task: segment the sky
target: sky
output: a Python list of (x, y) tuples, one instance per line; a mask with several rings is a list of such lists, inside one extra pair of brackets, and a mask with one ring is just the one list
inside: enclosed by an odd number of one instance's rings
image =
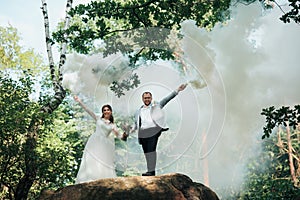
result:
[[(46, 59), (46, 47), (45, 43), (40, 41), (45, 41), (44, 26), (44, 21), (41, 8), (42, 4), (40, 0), (30, 0), (26, 1), (20, 0), (0, 0), (0, 25), (5, 27), (9, 25), (9, 24), (18, 29), (21, 37), (21, 43), (24, 47), (29, 48), (34, 48), (36, 52), (41, 54)], [(46, 1), (48, 5), (48, 12), (50, 23), (50, 31), (54, 30), (58, 22), (65, 18), (65, 14), (66, 0), (52, 0), (50, 1)], [(86, 3), (91, 1), (89, 0), (74, 0), (73, 3), (74, 6), (81, 3)], [(58, 53), (53, 49), (54, 53)]]
[[(185, 36), (181, 44), (184, 53), (182, 57), (188, 65), (186, 73), (182, 75), (168, 62), (159, 62), (141, 68), (136, 71), (141, 78), (142, 83), (136, 90), (128, 92), (121, 98), (114, 97), (107, 89), (107, 77), (103, 77), (103, 73), (95, 74), (91, 73), (92, 69), (106, 70), (113, 65), (120, 66), (127, 60), (117, 54), (107, 60), (81, 55), (69, 55), (64, 71), (64, 84), (75, 93), (87, 97), (96, 97), (94, 108), (103, 103), (111, 103), (116, 111), (132, 114), (137, 105), (141, 104), (140, 95), (146, 88), (154, 91), (154, 99), (159, 100), (182, 83), (191, 81), (200, 77), (204, 80), (207, 86), (200, 89), (191, 84), (165, 107), (171, 134), (162, 135), (158, 146), (159, 158), (158, 168), (171, 172), (175, 170), (186, 174), (196, 181), (204, 182), (203, 176), (199, 176), (207, 162), (209, 167), (209, 183), (213, 188), (223, 186), (240, 184), (245, 173), (245, 163), (243, 158), (257, 155), (261, 143), (262, 127), (264, 123), (264, 119), (260, 114), (262, 108), (271, 106), (294, 105), (300, 103), (300, 95), (299, 91), (300, 81), (299, 55), (300, 49), (300, 26), (293, 23), (285, 24), (278, 19), (283, 13), (276, 7), (270, 11), (264, 11), (259, 4), (255, 3), (247, 6), (241, 4), (232, 8), (232, 18), (224, 25), (217, 25), (210, 33), (195, 26), (193, 21), (184, 21), (182, 30)], [(33, 48), (38, 52), (45, 55), (43, 23), (43, 18), (40, 8), (40, 1), (0, 0), (0, 25), (4, 26), (9, 23), (21, 32), (24, 46)], [(47, 5), (52, 29), (64, 15), (65, 1), (59, 0), (51, 0)], [(183, 165), (192, 157), (195, 161), (196, 172)], [(128, 160), (133, 160), (134, 155), (128, 155)], [(115, 73), (110, 73), (112, 78), (116, 78)], [(98, 67), (100, 62), (104, 68)], [(206, 146), (203, 141), (206, 136)], [(143, 159), (138, 156), (134, 159)], [(126, 70), (121, 73), (127, 74)]]

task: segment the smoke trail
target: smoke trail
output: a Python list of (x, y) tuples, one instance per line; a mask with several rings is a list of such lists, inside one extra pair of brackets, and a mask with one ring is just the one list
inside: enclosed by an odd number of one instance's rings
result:
[(74, 93), (79, 93), (86, 96), (90, 98), (94, 96), (96, 100), (100, 100), (107, 99), (107, 89), (113, 81), (119, 81), (128, 78), (132, 71), (128, 67), (128, 59), (120, 53), (109, 55), (105, 58), (102, 54), (86, 55), (75, 54), (68, 55), (67, 63), (62, 67), (63, 79), (63, 86), (69, 89)]
[[(233, 17), (226, 25), (217, 27), (210, 32), (197, 28), (192, 21), (187, 21), (182, 24), (182, 31), (185, 36), (182, 41), (183, 58), (187, 65), (186, 74), (181, 74), (174, 67), (173, 62), (159, 61), (147, 66), (143, 66), (135, 71), (141, 79), (141, 85), (136, 89), (128, 92), (120, 98), (116, 98), (107, 88), (111, 79), (121, 79), (132, 72), (126, 70), (126, 59), (118, 55), (106, 59), (96, 58), (94, 63), (92, 57), (75, 55), (69, 57), (67, 66), (64, 70), (64, 84), (73, 91), (88, 96), (94, 96), (98, 102), (108, 102), (112, 104), (115, 112), (131, 115), (142, 104), (141, 95), (145, 90), (152, 91), (154, 100), (159, 100), (183, 83), (189, 82), (199, 78), (205, 82), (206, 87), (198, 88), (191, 84), (164, 108), (170, 130), (161, 136), (158, 145), (158, 171), (167, 172), (181, 172), (187, 174), (196, 181), (204, 182), (202, 172), (205, 158), (208, 162), (211, 188), (232, 185), (239, 185), (243, 179), (245, 158), (254, 153), (252, 149), (259, 149), (260, 138), (264, 119), (260, 114), (262, 108), (273, 105), (278, 106), (283, 104), (288, 105), (299, 104), (300, 94), (295, 90), (300, 84), (298, 64), (298, 56), (300, 45), (299, 26), (294, 24), (284, 24), (278, 19), (281, 14), (277, 8), (267, 13), (262, 12), (260, 4), (256, 3), (248, 6), (239, 5), (233, 9)], [(129, 166), (144, 159), (141, 151), (137, 152), (127, 152), (127, 161)], [(129, 144), (141, 150), (136, 141)], [(142, 166), (137, 170), (144, 171), (146, 167)], [(204, 132), (206, 136), (206, 141), (202, 141)], [(117, 64), (112, 64), (111, 60), (115, 60)]]
[[(226, 116), (223, 130), (217, 144), (208, 156), (211, 186), (217, 186), (238, 185), (242, 180), (244, 172), (244, 164), (245, 158), (254, 153), (249, 150), (260, 148), (257, 145), (260, 141), (264, 119), (260, 114), (262, 108), (270, 106), (289, 105), (299, 104), (300, 94), (296, 91), (300, 83), (297, 57), (300, 47), (300, 40), (298, 36), (300, 32), (299, 26), (294, 24), (285, 24), (279, 20), (280, 12), (278, 8), (268, 12), (263, 13), (259, 4), (253, 4), (249, 6), (239, 5), (233, 9), (233, 18), (229, 21), (227, 25), (216, 27), (210, 34), (193, 26), (187, 25), (185, 31), (189, 33), (189, 37), (193, 38), (206, 49), (221, 76), (224, 83), (226, 98)], [(207, 86), (214, 85), (214, 80), (211, 75), (214, 73), (212, 65), (198, 55), (199, 49), (191, 47), (191, 43), (187, 43), (185, 53), (194, 64), (207, 78)], [(219, 112), (220, 107), (214, 105), (215, 111)], [(207, 67), (202, 69), (201, 64)], [(212, 86), (212, 91), (217, 88)], [(202, 104), (208, 104), (208, 102)]]

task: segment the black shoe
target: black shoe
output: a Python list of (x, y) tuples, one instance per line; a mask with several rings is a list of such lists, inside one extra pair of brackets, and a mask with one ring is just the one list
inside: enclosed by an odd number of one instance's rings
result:
[(155, 171), (151, 171), (153, 172), (147, 172), (142, 174), (142, 176), (155, 176)]

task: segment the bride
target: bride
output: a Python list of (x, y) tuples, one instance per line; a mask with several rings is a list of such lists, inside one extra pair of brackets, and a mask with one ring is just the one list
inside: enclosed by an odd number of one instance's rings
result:
[(126, 132), (120, 135), (115, 124), (114, 123), (114, 119), (112, 113), (112, 109), (110, 105), (106, 105), (102, 106), (102, 117), (98, 116), (92, 111), (87, 107), (85, 106), (78, 96), (74, 96), (74, 100), (78, 102), (81, 106), (96, 122), (96, 131), (89, 138), (86, 144), (78, 173), (76, 179), (75, 183), (79, 183), (91, 181), (104, 178), (111, 178), (116, 177), (116, 174), (114, 164), (114, 154), (115, 149), (114, 136), (118, 137), (126, 141)]

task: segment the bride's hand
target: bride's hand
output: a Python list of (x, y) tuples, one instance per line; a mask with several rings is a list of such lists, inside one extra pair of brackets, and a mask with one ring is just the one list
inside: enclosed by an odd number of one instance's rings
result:
[(78, 96), (77, 95), (73, 95), (75, 96), (73, 97), (76, 102), (80, 102), (80, 100)]

